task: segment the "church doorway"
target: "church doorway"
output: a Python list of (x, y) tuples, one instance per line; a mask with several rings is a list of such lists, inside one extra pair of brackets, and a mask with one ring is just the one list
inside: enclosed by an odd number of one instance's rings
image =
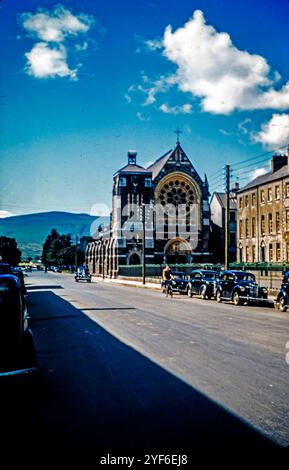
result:
[(187, 241), (177, 238), (169, 241), (165, 247), (164, 251), (165, 259), (168, 264), (183, 264), (190, 263), (192, 259), (192, 250), (190, 245)]
[(129, 265), (140, 265), (141, 263), (140, 255), (136, 253), (135, 253), (131, 254), (131, 255), (129, 259)]

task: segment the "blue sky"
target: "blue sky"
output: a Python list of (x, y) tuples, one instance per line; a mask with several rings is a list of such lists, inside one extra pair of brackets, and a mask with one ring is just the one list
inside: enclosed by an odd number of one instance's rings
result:
[(123, 1), (79, 0), (64, 1), (2, 0), (0, 4), (1, 26), (1, 136), (0, 215), (59, 210), (90, 213), (95, 204), (111, 205), (112, 174), (126, 163), (128, 149), (137, 149), (139, 163), (146, 165), (174, 146), (176, 138), (174, 131), (177, 126), (182, 130), (181, 143), (201, 176), (208, 173), (211, 190), (222, 189), (221, 173), (214, 175), (227, 162), (237, 165), (232, 177), (239, 176), (241, 184), (266, 168), (266, 156), (239, 173), (240, 162), (286, 145), (289, 141), (289, 2), (284, 0), (260, 0), (236, 2), (224, 0), (197, 0), (173, 2), (158, 0)]

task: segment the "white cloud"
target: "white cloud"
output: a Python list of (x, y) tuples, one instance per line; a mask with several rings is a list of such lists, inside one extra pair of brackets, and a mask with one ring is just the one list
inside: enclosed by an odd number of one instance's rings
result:
[(163, 91), (169, 85), (177, 85), (180, 90), (199, 98), (203, 110), (210, 113), (219, 114), (229, 114), (235, 110), (272, 109), (289, 109), (289, 82), (279, 90), (274, 89), (276, 82), (280, 79), (280, 75), (273, 72), (264, 57), (241, 50), (234, 46), (228, 33), (223, 32), (219, 33), (211, 26), (206, 24), (202, 11), (196, 10), (190, 20), (182, 27), (173, 32), (171, 25), (166, 28), (162, 42), (163, 47), (162, 54), (178, 67), (175, 73), (157, 80), (147, 92), (148, 96), (145, 104), (153, 104), (156, 100), (156, 94)]
[(230, 136), (233, 134), (225, 129), (220, 128), (219, 131), (220, 133), (226, 136)]
[(153, 40), (149, 39), (150, 40), (145, 40), (144, 43), (149, 50), (153, 50), (153, 51), (164, 48), (163, 47), (163, 43), (161, 39), (157, 39)]
[(140, 112), (138, 112), (137, 111), (136, 116), (140, 121), (145, 122), (151, 121), (150, 120), (150, 118), (145, 116)]
[(67, 9), (64, 6), (60, 5), (55, 7), (53, 11), (49, 11), (44, 9), (39, 9), (37, 13), (23, 13), (20, 18), (23, 26), (30, 34), (43, 41), (48, 42), (63, 42), (67, 36), (75, 36), (81, 33), (86, 33), (92, 25), (94, 21), (92, 16), (83, 14), (74, 15)]
[(192, 105), (188, 103), (184, 104), (180, 106), (170, 106), (166, 103), (163, 104), (158, 108), (163, 112), (167, 114), (191, 114), (192, 112)]
[[(35, 13), (23, 13), (20, 17), (23, 27), (30, 35), (38, 40), (32, 48), (30, 52), (24, 53), (27, 60), (25, 69), (26, 73), (37, 78), (58, 77), (69, 77), (74, 80), (77, 79), (77, 69), (72, 69), (68, 64), (67, 59), (68, 47), (66, 42), (70, 38), (82, 34), (87, 33), (94, 23), (93, 17), (85, 14), (74, 15), (67, 9), (63, 5), (58, 5), (51, 11), (40, 9)], [(84, 52), (88, 47), (88, 42), (84, 41), (74, 46), (76, 52)], [(78, 62), (78, 68), (82, 65)]]
[(26, 71), (28, 74), (37, 78), (60, 77), (70, 76), (73, 80), (77, 78), (77, 71), (70, 69), (67, 63), (67, 54), (66, 49), (62, 44), (52, 47), (45, 43), (37, 43), (32, 49), (31, 51), (25, 54), (27, 60)]
[(245, 119), (239, 122), (238, 125), (238, 129), (239, 133), (246, 135), (250, 133), (250, 132), (246, 126), (252, 122), (251, 118), (245, 118)]
[(268, 168), (264, 167), (262, 168), (258, 168), (253, 171), (252, 172), (249, 177), (249, 180), (252, 180), (267, 173), (269, 170)]
[(109, 216), (110, 214), (110, 209), (106, 204), (100, 203), (96, 203), (91, 207), (90, 214), (92, 216), (100, 216), (98, 217)]
[(14, 216), (15, 215), (11, 212), (6, 210), (0, 210), (0, 219), (3, 218)]
[(262, 125), (261, 129), (258, 133), (254, 133), (252, 136), (253, 141), (261, 143), (271, 149), (277, 148), (289, 144), (289, 114), (273, 114), (270, 120)]

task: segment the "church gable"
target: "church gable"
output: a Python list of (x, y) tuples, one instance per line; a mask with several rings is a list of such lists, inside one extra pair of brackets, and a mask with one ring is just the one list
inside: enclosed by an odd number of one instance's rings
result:
[(202, 187), (203, 183), (199, 175), (192, 164), (190, 160), (185, 153), (178, 142), (177, 145), (173, 151), (166, 155), (162, 165), (159, 165), (159, 169), (158, 173), (154, 175), (154, 182), (157, 183), (165, 176), (170, 173), (177, 171), (185, 173), (189, 175), (196, 181), (198, 185)]

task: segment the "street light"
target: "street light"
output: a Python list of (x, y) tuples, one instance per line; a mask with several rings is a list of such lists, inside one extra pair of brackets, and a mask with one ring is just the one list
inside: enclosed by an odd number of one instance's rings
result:
[(142, 274), (143, 281), (144, 286), (146, 282), (146, 249), (145, 242), (146, 238), (145, 227), (145, 205), (143, 202), (142, 207)]

